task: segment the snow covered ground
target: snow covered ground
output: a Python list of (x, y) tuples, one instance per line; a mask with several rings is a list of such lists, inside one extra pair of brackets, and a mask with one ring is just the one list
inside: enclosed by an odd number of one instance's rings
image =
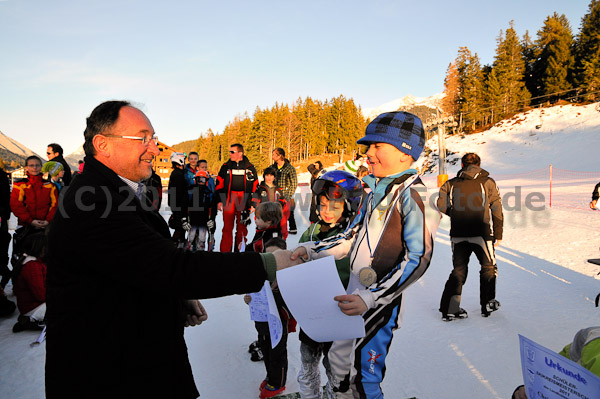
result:
[[(444, 218), (439, 230), (431, 266), (423, 278), (407, 290), (403, 325), (394, 335), (383, 388), (387, 398), (451, 399), (468, 398), (487, 399), (509, 398), (514, 388), (522, 382), (517, 334), (521, 334), (551, 349), (560, 350), (580, 328), (600, 324), (600, 310), (594, 307), (593, 300), (600, 291), (599, 268), (587, 263), (587, 258), (600, 258), (600, 212), (586, 209), (593, 187), (589, 181), (600, 180), (597, 151), (600, 146), (600, 114), (594, 105), (582, 107), (563, 106), (542, 110), (535, 110), (477, 135), (448, 138), (446, 147), (459, 155), (472, 150), (482, 155), (482, 167), (498, 178), (502, 195), (515, 190), (516, 184), (508, 176), (544, 168), (553, 163), (558, 168), (581, 172), (595, 172), (576, 184), (562, 187), (569, 197), (577, 197), (577, 206), (555, 206), (542, 209), (505, 210), (505, 238), (497, 250), (498, 272), (497, 297), (503, 306), (489, 318), (479, 316), (478, 264), (473, 256), (471, 274), (464, 288), (462, 305), (469, 313), (469, 319), (442, 323), (438, 309), (440, 296), (451, 268), (451, 252), (448, 234), (449, 220)], [(241, 296), (203, 301), (210, 318), (203, 326), (186, 329), (186, 339), (197, 385), (202, 398), (258, 398), (258, 386), (264, 377), (264, 365), (250, 361), (247, 346), (257, 336)], [(0, 398), (43, 398), (45, 344), (32, 348), (28, 345), (38, 337), (34, 332), (11, 333), (16, 318), (0, 319)], [(296, 376), (299, 368), (299, 345), (297, 334), (290, 334), (288, 345), (289, 355), (288, 392), (297, 390)], [(523, 193), (541, 190), (546, 184), (532, 177), (522, 187)], [(299, 232), (308, 226), (308, 209), (296, 212)], [(426, 177), (433, 195), (437, 192), (434, 177)], [(299, 239), (297, 235), (288, 237), (288, 246), (293, 247)], [(459, 165), (450, 165), (449, 176), (455, 175)], [(304, 174), (299, 180), (305, 181), (309, 178)], [(435, 138), (429, 145), (436, 148)]]

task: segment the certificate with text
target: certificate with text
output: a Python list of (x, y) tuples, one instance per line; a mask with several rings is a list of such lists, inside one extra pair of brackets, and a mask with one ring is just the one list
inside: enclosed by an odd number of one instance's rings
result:
[(569, 398), (588, 399), (600, 398), (600, 378), (582, 366), (534, 342), (519, 334), (522, 369), (525, 388), (528, 399), (565, 399)]
[(339, 309), (338, 304), (333, 298), (339, 295), (346, 295), (346, 291), (339, 277), (335, 263), (334, 258), (330, 256), (285, 269), (277, 272), (277, 279), (280, 291), (286, 304), (302, 329), (310, 338), (318, 342), (326, 342), (364, 337), (365, 333), (363, 317), (359, 316), (348, 316)]

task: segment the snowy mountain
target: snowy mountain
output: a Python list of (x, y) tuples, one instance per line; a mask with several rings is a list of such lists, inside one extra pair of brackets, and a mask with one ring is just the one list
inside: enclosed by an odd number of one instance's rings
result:
[(410, 109), (419, 106), (424, 106), (435, 110), (439, 105), (445, 95), (442, 92), (429, 97), (415, 97), (411, 95), (387, 102), (375, 108), (363, 108), (362, 112), (365, 117), (371, 120), (381, 113), (402, 110), (410, 111)]
[(16, 161), (20, 164), (24, 163), (25, 158), (31, 155), (39, 155), (34, 152), (22, 144), (17, 141), (6, 135), (0, 131), (0, 158), (2, 158), (7, 165), (12, 161)]
[(83, 159), (85, 155), (82, 144), (77, 150), (70, 154), (65, 156), (65, 159), (71, 167), (72, 170), (77, 171), (79, 167), (78, 161)]
[[(517, 114), (511, 118), (499, 122), (487, 131), (475, 134), (447, 136), (445, 141), (447, 150), (454, 154), (448, 157), (449, 168), (453, 176), (460, 168), (460, 163), (456, 160), (468, 152), (476, 152), (481, 156), (482, 162), (490, 172), (503, 173), (516, 173), (544, 168), (550, 165), (560, 168), (581, 171), (598, 171), (600, 167), (598, 163), (598, 150), (600, 146), (600, 103), (582, 106), (572, 105), (562, 105), (532, 110)], [(427, 147), (434, 151), (427, 158), (419, 161), (429, 162), (433, 167), (433, 172), (437, 173), (438, 145), (438, 137), (434, 137), (427, 142)]]

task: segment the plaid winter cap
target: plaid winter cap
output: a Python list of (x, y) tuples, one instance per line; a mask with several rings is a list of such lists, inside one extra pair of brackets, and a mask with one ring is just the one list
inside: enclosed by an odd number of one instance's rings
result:
[(391, 144), (402, 152), (412, 156), (415, 161), (419, 158), (424, 148), (425, 142), (425, 133), (422, 122), (419, 117), (410, 113), (402, 111), (396, 111), (394, 112), (389, 112), (378, 115), (374, 120), (370, 122), (365, 131), (365, 136), (357, 141), (358, 144), (366, 144), (379, 142)]

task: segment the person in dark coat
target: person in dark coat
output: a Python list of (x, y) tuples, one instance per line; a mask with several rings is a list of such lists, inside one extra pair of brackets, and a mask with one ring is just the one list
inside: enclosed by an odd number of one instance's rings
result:
[(8, 174), (0, 166), (0, 274), (2, 277), (0, 281), (0, 287), (4, 288), (7, 284), (11, 277), (11, 271), (8, 267), (9, 257), (8, 253), (11, 236), (8, 230), (8, 222), (11, 214), (10, 201), (10, 187)]
[(481, 265), (480, 276), (480, 300), (482, 316), (487, 317), (501, 306), (495, 298), (497, 269), (494, 248), (501, 243), (503, 231), (503, 216), (500, 192), (494, 180), (489, 177), (489, 173), (480, 167), (480, 157), (474, 153), (466, 153), (462, 159), (462, 167), (457, 176), (442, 185), (437, 202), (438, 209), (450, 217), (451, 223), (450, 235), (452, 244), (452, 253), (453, 269), (444, 288), (439, 309), (444, 321), (467, 317), (467, 312), (460, 307), (462, 287), (466, 281), (470, 254), (475, 253)]
[(64, 174), (62, 178), (65, 186), (69, 185), (72, 179), (72, 175), (71, 168), (63, 156), (63, 149), (60, 145), (55, 143), (50, 143), (47, 148), (47, 156), (49, 161), (59, 162), (63, 165), (64, 169)]
[(185, 160), (185, 154), (180, 152), (173, 152), (170, 157), (173, 169), (169, 179), (168, 192), (168, 202), (172, 212), (169, 222), (169, 227), (174, 228), (173, 239), (177, 244), (179, 248), (185, 248), (186, 232), (190, 230), (191, 226), (188, 217), (188, 204), (189, 200), (187, 183), (184, 170)]
[[(197, 325), (206, 319), (206, 313), (197, 299), (259, 291), (267, 278), (274, 281), (276, 265), (282, 268), (292, 264), (289, 251), (280, 251), (273, 254), (199, 252), (193, 253), (178, 249), (170, 237), (167, 223), (147, 202), (141, 182), (151, 176), (153, 158), (159, 154), (153, 127), (144, 113), (123, 101), (109, 101), (97, 106), (88, 118), (84, 134), (85, 168), (61, 198), (59, 209), (49, 231), (49, 252), (47, 262), (47, 332), (45, 376), (46, 398), (196, 398), (199, 394), (194, 382), (183, 334), (184, 325)], [(70, 243), (70, 251), (62, 251), (64, 241)]]
[(145, 192), (146, 196), (154, 209), (158, 210), (159, 212), (162, 204), (162, 181), (160, 176), (153, 170), (150, 178), (144, 181), (146, 188)]
[[(310, 185), (311, 189), (314, 182), (323, 172), (323, 167), (321, 161), (317, 161), (313, 164), (309, 164), (307, 168), (308, 172), (311, 174), (310, 181)], [(311, 202), (309, 216), (309, 220), (311, 223), (315, 223), (319, 221), (319, 217), (316, 212), (317, 204), (314, 196), (311, 196)]]

